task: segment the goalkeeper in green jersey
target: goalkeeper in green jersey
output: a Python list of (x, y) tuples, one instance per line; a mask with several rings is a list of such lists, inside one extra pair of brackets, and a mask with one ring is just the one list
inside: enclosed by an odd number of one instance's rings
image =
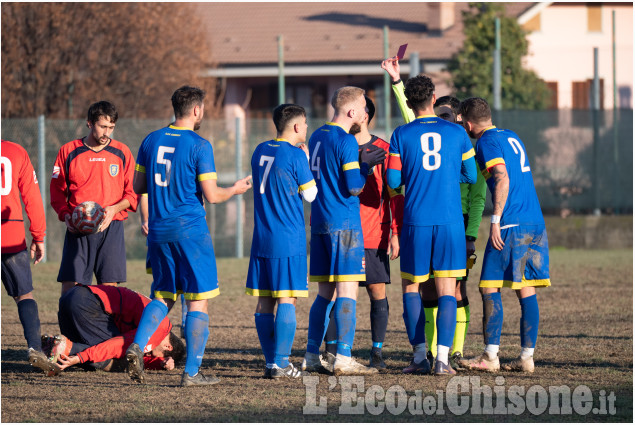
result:
[[(467, 275), (476, 257), (475, 252), (475, 242), (478, 236), (478, 229), (481, 221), (484, 208), (486, 193), (486, 186), (484, 178), (479, 171), (476, 184), (461, 183), (461, 196), (466, 236)], [(462, 356), (465, 339), (470, 318), (470, 310), (466, 290), (467, 276), (457, 279), (455, 296), (457, 301), (457, 321), (450, 363), (454, 369), (461, 369), (458, 363)], [(436, 356), (437, 337), (436, 324), (438, 301), (434, 280), (432, 275), (430, 280), (422, 284), (420, 290), (426, 319), (425, 328), (426, 339), (429, 349), (427, 357), (432, 367), (432, 361)], [(392, 87), (400, 110), (405, 122), (409, 123), (415, 119), (414, 112), (406, 104), (404, 84), (401, 80), (399, 62), (396, 56), (382, 62), (382, 68), (388, 73), (392, 80)], [(435, 113), (439, 118), (456, 123), (460, 123), (459, 107), (460, 101), (451, 95), (438, 98), (434, 105)], [(409, 373), (408, 368), (403, 371)]]

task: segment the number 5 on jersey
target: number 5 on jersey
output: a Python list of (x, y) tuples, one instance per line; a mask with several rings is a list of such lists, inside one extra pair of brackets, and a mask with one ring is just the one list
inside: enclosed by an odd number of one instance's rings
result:
[(166, 169), (165, 174), (166, 178), (164, 181), (162, 178), (161, 173), (155, 173), (155, 184), (162, 187), (166, 187), (168, 186), (171, 167), (171, 159), (165, 158), (165, 154), (171, 154), (175, 152), (175, 147), (158, 146), (158, 153), (157, 164), (165, 165)]

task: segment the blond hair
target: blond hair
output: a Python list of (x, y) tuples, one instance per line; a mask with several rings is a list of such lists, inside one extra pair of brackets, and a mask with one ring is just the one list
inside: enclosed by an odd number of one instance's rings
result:
[(351, 86), (346, 86), (338, 89), (333, 95), (331, 101), (331, 105), (336, 112), (343, 112), (346, 107), (357, 100), (365, 94), (365, 90), (357, 87)]

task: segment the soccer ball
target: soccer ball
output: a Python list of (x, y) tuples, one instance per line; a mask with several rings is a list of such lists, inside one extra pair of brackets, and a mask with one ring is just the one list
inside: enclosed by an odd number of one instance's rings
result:
[(90, 200), (79, 205), (74, 209), (71, 220), (75, 228), (83, 234), (92, 234), (97, 232), (104, 217), (104, 209), (97, 203)]

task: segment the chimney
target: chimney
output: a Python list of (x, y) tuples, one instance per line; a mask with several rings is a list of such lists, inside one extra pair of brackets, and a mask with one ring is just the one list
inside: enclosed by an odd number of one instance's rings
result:
[(428, 27), (429, 35), (434, 36), (442, 36), (442, 32), (454, 25), (455, 21), (455, 2), (433, 2), (427, 3), (429, 12), (428, 17)]

